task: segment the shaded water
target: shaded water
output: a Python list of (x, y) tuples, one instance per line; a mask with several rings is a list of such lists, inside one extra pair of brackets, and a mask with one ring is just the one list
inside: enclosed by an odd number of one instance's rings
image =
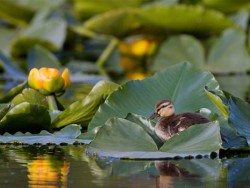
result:
[(1, 155), (0, 160), (0, 187), (47, 187), (51, 188), (58, 187), (114, 187), (163, 187), (237, 187), (235, 186), (248, 187), (250, 184), (250, 157), (247, 155), (235, 158), (227, 159), (208, 159), (210, 158), (197, 159), (148, 161), (104, 159), (99, 159), (94, 157), (90, 157), (85, 154), (85, 146), (76, 146), (72, 145), (68, 146), (24, 146), (2, 145), (0, 148)]

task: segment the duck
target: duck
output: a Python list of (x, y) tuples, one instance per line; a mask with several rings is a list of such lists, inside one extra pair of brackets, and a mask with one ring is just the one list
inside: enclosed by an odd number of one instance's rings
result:
[(179, 114), (175, 114), (175, 109), (174, 105), (171, 101), (171, 100), (166, 99), (158, 101), (155, 105), (155, 112), (148, 118), (150, 119), (154, 119), (158, 117), (160, 117), (160, 118), (155, 127), (155, 132), (158, 137), (163, 141), (167, 141), (168, 140), (174, 135), (182, 131), (183, 131), (189, 127), (196, 124), (201, 124), (210, 122), (209, 118), (204, 117), (198, 113), (186, 112)]

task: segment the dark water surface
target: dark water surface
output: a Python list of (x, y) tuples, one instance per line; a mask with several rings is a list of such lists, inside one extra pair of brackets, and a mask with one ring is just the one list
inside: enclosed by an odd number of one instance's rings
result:
[(84, 151), (86, 146), (76, 146), (72, 145), (66, 146), (24, 146), (2, 145), (0, 147), (1, 156), (0, 159), (0, 187), (46, 187), (50, 188), (63, 187), (121, 187), (119, 188), (128, 187), (142, 188), (153, 187), (233, 187), (250, 187), (250, 157), (246, 155), (235, 158), (227, 159), (213, 159), (205, 158), (201, 159), (167, 160), (156, 161), (142, 160), (143, 161), (131, 160), (101, 159), (87, 156)]

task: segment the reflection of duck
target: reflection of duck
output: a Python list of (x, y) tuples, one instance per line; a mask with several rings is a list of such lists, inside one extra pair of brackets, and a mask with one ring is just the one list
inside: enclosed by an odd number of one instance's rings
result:
[(161, 117), (155, 127), (155, 131), (158, 137), (165, 141), (167, 140), (175, 134), (184, 130), (192, 125), (197, 124), (208, 123), (209, 121), (208, 119), (198, 114), (194, 113), (187, 112), (185, 113), (175, 115), (175, 109), (173, 103), (169, 100), (162, 100), (158, 102), (157, 102), (155, 106), (155, 111), (150, 117), (150, 119), (153, 119), (157, 117)]
[[(174, 164), (169, 161), (155, 161), (155, 166), (159, 172), (160, 176), (156, 177), (156, 187), (159, 188), (167, 187), (170, 188), (175, 187), (174, 184), (179, 181), (180, 180), (175, 178), (185, 178), (193, 184), (199, 177), (198, 175), (192, 174), (190, 172), (183, 168), (181, 168)], [(184, 185), (180, 186), (183, 187), (183, 186)]]

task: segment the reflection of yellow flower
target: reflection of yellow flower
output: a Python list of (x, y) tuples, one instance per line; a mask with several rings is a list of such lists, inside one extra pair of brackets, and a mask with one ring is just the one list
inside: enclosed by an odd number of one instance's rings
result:
[(31, 88), (38, 90), (42, 93), (48, 95), (53, 93), (62, 92), (65, 88), (69, 86), (70, 82), (70, 76), (69, 72), (67, 68), (66, 68), (61, 75), (60, 71), (54, 68), (44, 68), (36, 69), (38, 68), (33, 68), (30, 72), (28, 78), (28, 83)]
[(28, 164), (28, 170), (29, 186), (30, 188), (35, 187), (45, 187), (49, 185), (50, 188), (54, 187), (56, 188), (60, 186), (58, 185), (62, 185), (59, 187), (67, 187), (67, 179), (69, 164), (66, 160), (62, 161), (61, 160), (59, 165), (53, 165), (53, 163), (56, 163), (60, 161), (54, 161), (52, 161), (46, 156), (45, 156), (38, 157), (38, 159), (30, 161)]

